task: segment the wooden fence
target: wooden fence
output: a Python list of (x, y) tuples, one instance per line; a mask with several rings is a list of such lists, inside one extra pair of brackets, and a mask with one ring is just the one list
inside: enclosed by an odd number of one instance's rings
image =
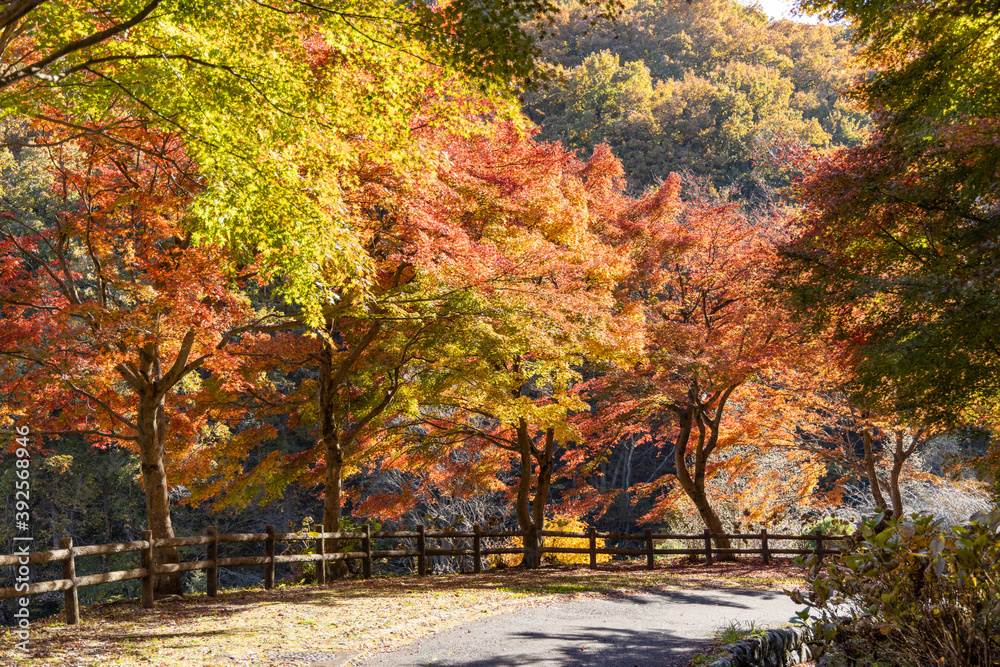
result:
[[(659, 534), (647, 529), (644, 534), (599, 533), (592, 527), (585, 533), (541, 530), (540, 537), (587, 539), (588, 547), (544, 547), (536, 531), (484, 531), (477, 523), (471, 532), (426, 530), (422, 525), (415, 530), (372, 532), (367, 525), (359, 532), (276, 533), (274, 526), (267, 526), (264, 533), (219, 534), (216, 527), (209, 527), (204, 536), (153, 538), (151, 531), (143, 531), (140, 541), (75, 547), (71, 538), (60, 539), (60, 549), (0, 556), (0, 566), (13, 566), (21, 581), (17, 585), (0, 589), (0, 599), (23, 597), (64, 590), (67, 624), (79, 623), (78, 588), (141, 578), (141, 606), (147, 608), (153, 607), (153, 575), (207, 570), (207, 595), (215, 597), (218, 589), (218, 567), (264, 566), (264, 589), (274, 587), (275, 564), (347, 560), (361, 560), (363, 577), (371, 577), (373, 559), (416, 557), (418, 576), (427, 575), (429, 556), (473, 556), (473, 572), (481, 573), (483, 556), (502, 554), (589, 554), (589, 568), (596, 568), (598, 554), (646, 556), (646, 568), (653, 569), (656, 555), (703, 556), (707, 565), (719, 558), (740, 555), (759, 555), (766, 566), (772, 555), (817, 555), (821, 558), (831, 550), (823, 544), (846, 538), (819, 534), (791, 535), (760, 533), (732, 534)], [(141, 554), (141, 568), (80, 576), (76, 575), (76, 558), (125, 553), (137, 551)], [(156, 563), (157, 548), (206, 546), (207, 559), (172, 563)], [(26, 583), (29, 563), (62, 562), (62, 579)], [(219, 557), (219, 544), (245, 542), (264, 542), (264, 556)], [(314, 542), (314, 553), (276, 555), (275, 545), (280, 542), (286, 544)], [(373, 539), (415, 540), (415, 548), (381, 550), (372, 548)], [(713, 546), (713, 539), (757, 540), (759, 547), (722, 549)], [(360, 551), (325, 553), (326, 540), (350, 540)], [(483, 538), (519, 538), (523, 538), (521, 547), (484, 547)], [(642, 548), (597, 548), (597, 539), (642, 542)], [(814, 548), (771, 548), (773, 541), (814, 541)], [(428, 547), (428, 541), (436, 539), (463, 540), (463, 548)], [(694, 542), (689, 548), (657, 548), (656, 542), (665, 540)], [(317, 567), (317, 577), (320, 584), (325, 584), (325, 567)]]

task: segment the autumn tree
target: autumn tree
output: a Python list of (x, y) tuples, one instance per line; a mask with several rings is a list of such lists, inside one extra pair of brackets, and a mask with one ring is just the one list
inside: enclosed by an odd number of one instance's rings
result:
[[(123, 63), (134, 65), (146, 58), (186, 61), (204, 68), (226, 68), (226, 52), (204, 61), (170, 38), (180, 31), (214, 37), (226, 51), (238, 49), (242, 44), (225, 39), (252, 26), (241, 21), (232, 26), (233, 32), (216, 33), (219, 18), (247, 9), (235, 3), (180, 3), (170, 0), (110, 4), (100, 15), (82, 3), (53, 0), (10, 0), (0, 16), (0, 53), (6, 54), (4, 71), (0, 75), (0, 89), (13, 87), (22, 82), (42, 82), (66, 86), (86, 78), (87, 73), (108, 78), (121, 72), (115, 66)], [(360, 32), (371, 45), (386, 44), (403, 51), (416, 40), (437, 60), (491, 83), (528, 79), (539, 72), (531, 59), (536, 50), (534, 35), (526, 30), (525, 19), (549, 22), (557, 7), (537, 0), (496, 0), (486, 3), (461, 1), (442, 6), (428, 3), (394, 6), (362, 1), (333, 4), (278, 3), (249, 8), (258, 23), (268, 24), (266, 29), (278, 32), (286, 17), (318, 29), (334, 27), (343, 33)], [(590, 3), (597, 14), (611, 15), (617, 2)], [(122, 80), (110, 83), (127, 90)], [(115, 47), (131, 41), (124, 49)]]
[[(745, 465), (747, 456), (722, 456), (738, 445), (767, 444), (768, 434), (761, 434), (754, 413), (776, 407), (770, 397), (782, 382), (782, 370), (796, 361), (801, 341), (781, 301), (769, 297), (767, 282), (775, 258), (774, 227), (755, 226), (730, 205), (703, 202), (683, 203), (680, 198), (680, 179), (673, 175), (659, 190), (644, 197), (625, 210), (619, 221), (624, 246), (631, 254), (635, 268), (618, 290), (622, 308), (633, 312), (645, 335), (644, 357), (639, 363), (618, 367), (592, 382), (589, 392), (596, 405), (585, 426), (606, 448), (623, 437), (636, 437), (642, 441), (672, 448), (675, 482), (695, 507), (710, 532), (718, 534), (726, 532), (705, 485), (723, 466)], [(719, 548), (729, 548), (728, 539), (717, 538)]]
[[(134, 125), (132, 144), (151, 148), (144, 152), (112, 142), (87, 139), (60, 142), (50, 153), (55, 214), (36, 216), (31, 209), (7, 212), (0, 239), (0, 307), (4, 325), (0, 339), (1, 376), (4, 395), (16, 419), (49, 438), (79, 433), (98, 446), (117, 445), (138, 453), (146, 499), (146, 521), (155, 538), (173, 537), (168, 490), (186, 479), (210, 475), (209, 425), (206, 407), (214, 394), (247, 384), (226, 354), (227, 345), (254, 326), (268, 327), (267, 317), (256, 316), (246, 298), (233, 288), (237, 273), (218, 248), (210, 245), (195, 246), (184, 221), (198, 179), (176, 136), (160, 134)], [(179, 592), (179, 577), (169, 575), (157, 583), (160, 592)], [(162, 550), (160, 559), (176, 559), (176, 550)]]
[[(536, 39), (523, 25), (528, 18), (548, 22), (556, 7), (545, 0), (492, 0), (488, 2), (380, 3), (363, 0), (341, 3), (178, 2), (174, 0), (112, 3), (98, 10), (76, 0), (11, 0), (0, 15), (0, 108), (4, 113), (61, 122), (74, 132), (96, 132), (126, 142), (129, 134), (119, 132), (123, 118), (142, 118), (150, 127), (183, 135), (188, 152), (206, 180), (190, 210), (199, 237), (277, 265), (285, 275), (280, 287), (288, 300), (304, 304), (313, 323), (318, 323), (325, 291), (351, 279), (364, 283), (365, 255), (338, 206), (324, 206), (316, 195), (334, 198), (354, 184), (334, 182), (320, 164), (329, 158), (348, 163), (356, 137), (373, 138), (369, 150), (381, 149), (379, 161), (412, 162), (422, 157), (410, 151), (410, 120), (428, 88), (457, 99), (484, 92), (506, 100), (543, 73), (535, 66)], [(594, 4), (597, 13), (613, 14), (615, 0)]]
[[(436, 173), (436, 194), (428, 209), (475, 231), (480, 250), (476, 280), (467, 305), (472, 316), (454, 320), (435, 361), (425, 365), (425, 376), (435, 389), (422, 397), (420, 413), (397, 424), (407, 454), (386, 457), (396, 469), (405, 468), (425, 482), (441, 479), (438, 470), (461, 469), (478, 483), (455, 486), (493, 490), (506, 486), (498, 478), (512, 465), (517, 481), (511, 490), (516, 517), (522, 530), (541, 530), (558, 451), (577, 438), (566, 420), (569, 413), (585, 408), (573, 391), (581, 363), (589, 357), (608, 353), (617, 335), (611, 324), (611, 290), (622, 263), (595, 234), (594, 192), (584, 175), (588, 168), (558, 146), (536, 142), (513, 124), (493, 124), (469, 139), (452, 138), (447, 145), (447, 164)], [(367, 502), (388, 511), (383, 498)]]
[[(275, 452), (237, 482), (228, 502), (236, 502), (255, 489), (265, 488), (268, 499), (281, 492), (282, 482), (322, 483), (324, 491), (324, 528), (329, 531), (339, 531), (343, 505), (343, 480), (366, 460), (385, 455), (391, 449), (377, 437), (388, 421), (415, 417), (417, 406), (441, 390), (440, 364), (464, 344), (464, 336), (480, 327), (484, 313), (496, 314), (501, 307), (489, 297), (511, 268), (511, 258), (498, 251), (498, 230), (490, 232), (491, 218), (472, 212), (481, 203), (456, 197), (449, 182), (459, 170), (454, 165), (466, 138), (429, 128), (417, 135), (426, 154), (438, 156), (429, 162), (432, 172), (373, 161), (361, 144), (353, 168), (356, 187), (344, 194), (349, 205), (352, 233), (361, 240), (368, 259), (376, 268), (368, 285), (343, 284), (322, 309), (323, 323), (306, 331), (306, 336), (288, 334), (275, 337), (272, 349), (256, 351), (273, 359), (277, 368), (314, 368), (316, 374), (283, 401), (295, 405), (295, 423), (315, 423), (318, 434), (315, 448), (282, 457)], [(522, 130), (500, 123), (484, 128), (501, 136), (490, 145), (495, 148), (512, 136), (525, 141)], [(490, 159), (512, 158), (510, 154), (497, 151)], [(533, 260), (528, 250), (518, 261)], [(300, 325), (308, 323), (304, 315), (298, 314)]]
[(786, 393), (782, 411), (762, 416), (761, 425), (775, 432), (785, 430), (782, 446), (808, 453), (812, 459), (830, 467), (827, 477), (827, 504), (834, 505), (841, 503), (843, 487), (860, 479), (866, 484), (875, 507), (887, 516), (904, 517), (901, 482), (911, 479), (932, 480), (933, 476), (915, 469), (909, 463), (935, 439), (949, 435), (948, 431), (930, 421), (923, 410), (905, 409), (895, 388), (891, 384), (882, 385), (879, 394), (861, 402), (857, 395), (857, 365), (860, 359), (857, 345), (839, 340), (828, 333), (809, 337), (809, 346), (813, 351), (808, 366), (798, 369), (793, 380), (794, 391)]
[(922, 411), (932, 422), (948, 427), (968, 421), (990, 424), (1000, 379), (995, 331), (998, 314), (997, 272), (997, 161), (996, 36), (991, 27), (997, 9), (946, 2), (923, 2), (912, 5), (888, 1), (865, 6), (839, 2), (806, 2), (807, 10), (825, 12), (852, 25), (862, 64), (871, 72), (851, 93), (874, 114), (875, 130), (866, 144), (840, 152), (819, 163), (797, 193), (805, 206), (790, 254), (787, 283), (796, 295), (802, 312), (819, 327), (834, 326), (842, 339), (859, 344), (857, 399), (875, 400), (885, 385), (896, 386), (903, 411)]

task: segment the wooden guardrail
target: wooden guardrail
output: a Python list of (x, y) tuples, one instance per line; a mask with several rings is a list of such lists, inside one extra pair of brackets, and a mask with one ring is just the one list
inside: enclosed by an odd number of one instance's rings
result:
[[(141, 578), (141, 606), (148, 609), (154, 605), (153, 581), (154, 575), (201, 570), (207, 571), (207, 593), (214, 598), (218, 589), (218, 567), (264, 566), (264, 589), (274, 588), (275, 564), (348, 560), (361, 560), (363, 577), (371, 577), (373, 558), (416, 557), (418, 575), (425, 576), (428, 571), (428, 558), (436, 556), (473, 556), (473, 572), (482, 572), (482, 556), (501, 554), (547, 554), (570, 553), (589, 554), (589, 568), (596, 568), (598, 554), (646, 556), (648, 569), (653, 569), (656, 555), (703, 556), (709, 566), (715, 559), (740, 555), (759, 555), (766, 566), (773, 555), (816, 555), (820, 558), (831, 551), (823, 543), (846, 539), (840, 536), (769, 534), (764, 529), (758, 533), (732, 534), (660, 534), (647, 529), (644, 534), (599, 533), (592, 526), (586, 534), (556, 531), (484, 531), (477, 523), (471, 532), (426, 530), (423, 525), (414, 530), (372, 532), (367, 525), (357, 532), (276, 533), (274, 526), (267, 526), (264, 533), (219, 534), (216, 526), (209, 527), (203, 536), (153, 538), (151, 531), (143, 531), (140, 541), (75, 547), (72, 538), (60, 539), (60, 549), (0, 556), (0, 566), (14, 566), (23, 580), (27, 578), (29, 564), (60, 561), (63, 578), (0, 588), (0, 600), (58, 591), (65, 592), (66, 624), (79, 623), (78, 588)], [(141, 558), (141, 568), (80, 576), (76, 574), (76, 558), (139, 551)], [(156, 563), (157, 548), (197, 546), (206, 545), (206, 560)], [(264, 556), (219, 557), (219, 544), (263, 541)], [(275, 555), (275, 544), (313, 541), (315, 553)], [(372, 549), (373, 539), (415, 539), (415, 549)], [(360, 551), (325, 553), (326, 540), (349, 540), (360, 543)], [(544, 537), (587, 539), (588, 548), (544, 546)], [(713, 539), (758, 540), (758, 548), (713, 548)], [(483, 538), (518, 538), (522, 538), (522, 547), (484, 547)], [(597, 548), (597, 539), (643, 542), (642, 548)], [(814, 548), (772, 548), (772, 541), (815, 541)], [(428, 547), (428, 539), (462, 540), (467, 546), (459, 548)], [(656, 548), (656, 542), (665, 540), (692, 541), (696, 544), (689, 548)], [(326, 583), (325, 567), (317, 567), (317, 579), (321, 585)]]

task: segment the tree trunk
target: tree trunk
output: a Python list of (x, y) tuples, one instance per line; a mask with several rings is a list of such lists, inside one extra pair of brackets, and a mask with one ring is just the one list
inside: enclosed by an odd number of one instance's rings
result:
[[(696, 465), (695, 475), (693, 479), (686, 459), (694, 423), (694, 411), (690, 406), (679, 415), (680, 431), (675, 448), (675, 463), (678, 481), (682, 489), (695, 506), (706, 527), (714, 534), (723, 535), (725, 531), (720, 519), (710, 502), (705, 491), (705, 472), (703, 462), (698, 462), (699, 452), (695, 451)], [(732, 549), (730, 539), (724, 537), (716, 537), (714, 541), (717, 549)], [(698, 439), (700, 444), (704, 439), (703, 431)], [(732, 558), (723, 555), (719, 558), (723, 560)]]
[(890, 473), (889, 490), (892, 504), (893, 516), (897, 518), (902, 518), (903, 514), (903, 506), (899, 484), (899, 480), (903, 462), (899, 461), (895, 462)]
[(554, 429), (550, 428), (546, 430), (544, 448), (538, 461), (539, 470), (536, 482), (536, 491), (533, 503), (533, 522), (537, 530), (542, 531), (544, 527), (544, 511), (546, 506), (551, 484), (551, 475), (553, 467), (554, 451)]
[[(544, 447), (538, 460), (538, 474), (536, 482), (536, 490), (532, 505), (533, 515), (533, 525), (538, 541), (539, 548), (543, 541), (541, 534), (544, 529), (545, 515), (545, 510), (551, 484), (551, 475), (553, 466), (554, 450), (554, 429), (550, 428), (546, 430)], [(536, 552), (534, 566), (538, 567), (541, 563), (542, 553)]]
[(875, 459), (873, 443), (873, 437), (871, 429), (867, 427), (862, 431), (865, 461), (864, 462), (866, 474), (869, 481), (873, 498), (876, 505), (880, 511), (890, 515), (889, 507), (882, 493), (881, 485), (875, 465)]
[[(324, 532), (339, 532), (341, 528), (343, 453), (338, 441), (332, 445), (328, 444), (326, 448), (326, 468), (324, 514), (323, 520)], [(346, 561), (333, 561), (327, 563), (328, 575), (334, 578), (344, 578), (348, 572)], [(325, 547), (326, 553), (337, 553), (340, 549), (340, 540), (327, 540)]]
[[(334, 384), (334, 349), (329, 341), (325, 341), (320, 354), (319, 372), (318, 405), (322, 441), (326, 467), (323, 525), (324, 532), (339, 532), (341, 528), (342, 481), (343, 465), (343, 449), (335, 413), (336, 388)], [(333, 561), (326, 563), (328, 578), (344, 578), (347, 574), (346, 561)], [(337, 553), (340, 549), (340, 541), (335, 539), (326, 540), (325, 549), (326, 553)]]
[(531, 441), (528, 426), (524, 419), (520, 419), (516, 430), (520, 459), (521, 477), (519, 482), (515, 508), (520, 530), (528, 532), (523, 542), (529, 547), (522, 560), (521, 566), (529, 569), (537, 567), (537, 554), (532, 548), (531, 533), (534, 529), (534, 523), (530, 506), (530, 494), (533, 464), (531, 450)]
[[(167, 478), (163, 459), (167, 433), (167, 421), (165, 413), (163, 395), (156, 397), (152, 387), (140, 400), (137, 424), (139, 428), (138, 439), (141, 467), (146, 500), (146, 515), (148, 528), (157, 539), (174, 537), (170, 513)], [(154, 593), (161, 596), (181, 594), (180, 573), (156, 575), (154, 582)], [(156, 560), (158, 564), (179, 563), (177, 547), (156, 548)]]
[(909, 457), (913, 454), (923, 437), (924, 429), (918, 429), (912, 436), (912, 440), (909, 447), (904, 446), (904, 438), (906, 434), (903, 429), (897, 429), (895, 436), (896, 440), (893, 456), (893, 464), (890, 474), (889, 491), (895, 517), (902, 518), (904, 511), (899, 482), (902, 469)]

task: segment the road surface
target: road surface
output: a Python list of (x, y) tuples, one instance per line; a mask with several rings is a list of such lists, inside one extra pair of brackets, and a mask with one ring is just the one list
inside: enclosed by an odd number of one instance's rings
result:
[(743, 591), (728, 589), (651, 592), (610, 598), (588, 598), (565, 602), (552, 602), (482, 619), (420, 639), (391, 652), (377, 654), (360, 664), (364, 666), (511, 667), (519, 664), (546, 667), (561, 665), (604, 667), (683, 667), (692, 652), (706, 645), (714, 636), (716, 630), (732, 621), (755, 624), (759, 627), (784, 625), (790, 621), (799, 607), (781, 592)]

